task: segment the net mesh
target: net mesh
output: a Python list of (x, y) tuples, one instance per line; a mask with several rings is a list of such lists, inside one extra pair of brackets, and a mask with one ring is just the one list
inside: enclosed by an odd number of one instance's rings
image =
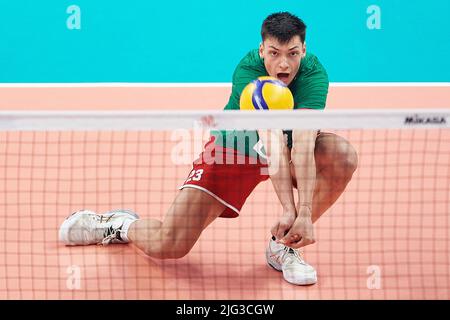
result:
[[(0, 299), (450, 299), (450, 266), (449, 262), (450, 226), (450, 132), (447, 115), (443, 115), (445, 122), (433, 127), (404, 127), (404, 121), (395, 128), (357, 128), (349, 119), (349, 128), (334, 129), (332, 115), (321, 131), (337, 134), (350, 142), (358, 153), (358, 167), (344, 192), (333, 206), (315, 223), (316, 243), (304, 248), (306, 260), (317, 269), (318, 284), (307, 287), (293, 286), (283, 280), (282, 274), (268, 267), (265, 260), (265, 251), (270, 235), (270, 229), (282, 212), (279, 201), (269, 180), (259, 184), (248, 198), (237, 219), (217, 219), (205, 230), (189, 254), (180, 260), (160, 260), (150, 258), (132, 245), (88, 246), (66, 247), (58, 241), (58, 228), (67, 216), (76, 210), (87, 209), (100, 213), (116, 208), (128, 208), (137, 212), (144, 218), (162, 219), (192, 168), (192, 162), (201, 151), (209, 135), (207, 129), (199, 132), (195, 129), (153, 128), (152, 116), (148, 116), (149, 130), (81, 130), (32, 130), (27, 126), (0, 131), (0, 222), (2, 233), (0, 237)], [(277, 119), (273, 126), (282, 126), (282, 119)], [(387, 119), (392, 115), (387, 111), (383, 116)]]

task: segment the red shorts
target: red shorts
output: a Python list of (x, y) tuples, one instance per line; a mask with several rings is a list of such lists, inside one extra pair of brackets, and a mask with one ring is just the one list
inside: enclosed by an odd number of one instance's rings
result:
[(259, 183), (268, 179), (267, 165), (263, 163), (258, 159), (240, 154), (236, 150), (219, 146), (214, 144), (214, 136), (205, 144), (205, 150), (201, 153), (198, 159), (193, 163), (193, 168), (188, 177), (180, 189), (187, 188), (193, 188), (201, 190), (207, 193), (221, 203), (226, 206), (226, 210), (222, 213), (220, 217), (231, 218), (237, 217), (247, 198), (254, 189)]

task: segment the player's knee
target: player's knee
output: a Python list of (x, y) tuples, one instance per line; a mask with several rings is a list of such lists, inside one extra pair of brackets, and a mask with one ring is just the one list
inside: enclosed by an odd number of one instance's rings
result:
[(335, 140), (333, 144), (321, 144), (316, 150), (321, 158), (322, 167), (320, 170), (324, 176), (329, 175), (336, 184), (346, 184), (350, 180), (358, 165), (358, 156), (356, 151), (352, 145), (348, 141), (340, 137)]
[(190, 237), (188, 233), (181, 231), (175, 233), (175, 230), (169, 229), (162, 232), (162, 237), (161, 245), (162, 243), (161, 253), (162, 253), (161, 257), (165, 259), (178, 259), (182, 258), (188, 254), (191, 250), (194, 244), (195, 244), (195, 240)]
[(339, 169), (342, 170), (344, 177), (350, 179), (357, 168), (358, 164), (358, 156), (356, 151), (352, 145), (348, 141), (344, 140), (338, 148), (337, 152), (337, 156), (339, 163)]
[(193, 246), (190, 246), (180, 243), (161, 242), (161, 244), (157, 249), (153, 246), (149, 246), (149, 250), (144, 250), (144, 253), (151, 257), (162, 259), (179, 259), (185, 257), (189, 253)]
[(168, 242), (162, 251), (162, 258), (165, 259), (180, 259), (186, 256), (191, 250), (193, 246), (190, 243), (177, 241), (169, 244)]
[(171, 252), (173, 260), (174, 259), (180, 259), (186, 256), (191, 250), (193, 246), (190, 245), (185, 243), (178, 243), (173, 246)]

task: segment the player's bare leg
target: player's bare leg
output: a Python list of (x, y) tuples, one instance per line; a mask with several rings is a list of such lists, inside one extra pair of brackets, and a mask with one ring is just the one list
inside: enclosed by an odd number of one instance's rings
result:
[[(316, 184), (313, 198), (312, 213), (312, 222), (317, 221), (323, 213), (333, 205), (344, 191), (347, 185), (350, 181), (357, 167), (358, 159), (356, 151), (348, 141), (341, 137), (335, 134), (321, 132), (316, 139), (315, 153), (316, 171)], [(291, 163), (291, 175), (296, 182), (293, 165)]]
[(138, 220), (131, 225), (128, 233), (128, 237), (132, 242), (136, 246), (148, 255), (155, 258), (169, 258), (174, 259), (183, 257), (189, 252), (199, 238), (202, 231), (225, 210), (225, 206), (203, 191), (191, 188), (183, 188), (175, 199), (162, 222), (155, 219)]
[(183, 188), (176, 197), (162, 222), (156, 219), (148, 219), (140, 220), (137, 214), (129, 210), (114, 210), (101, 215), (87, 210), (77, 211), (67, 218), (62, 224), (59, 231), (59, 239), (67, 245), (82, 245), (120, 243), (127, 243), (131, 241), (148, 255), (157, 258), (180, 258), (186, 255), (195, 244), (203, 230), (225, 210), (225, 206), (211, 196), (200, 190), (189, 188)]

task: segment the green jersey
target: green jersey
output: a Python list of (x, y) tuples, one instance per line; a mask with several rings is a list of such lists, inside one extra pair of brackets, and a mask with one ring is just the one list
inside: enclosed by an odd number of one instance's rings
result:
[[(302, 60), (297, 74), (289, 86), (294, 98), (294, 109), (324, 109), (325, 107), (329, 84), (327, 72), (314, 54), (307, 53)], [(241, 93), (247, 84), (261, 76), (266, 76), (268, 75), (263, 62), (259, 55), (258, 49), (254, 49), (247, 54), (240, 62), (234, 71), (232, 83), (232, 92), (225, 110), (240, 110), (239, 103)], [(229, 148), (233, 148), (243, 154), (254, 157), (259, 153), (255, 147), (256, 145), (260, 145), (258, 135), (256, 131), (238, 130), (240, 131), (215, 131), (211, 133), (216, 137), (215, 144)], [(288, 131), (288, 141), (289, 147), (292, 143), (291, 136)]]

